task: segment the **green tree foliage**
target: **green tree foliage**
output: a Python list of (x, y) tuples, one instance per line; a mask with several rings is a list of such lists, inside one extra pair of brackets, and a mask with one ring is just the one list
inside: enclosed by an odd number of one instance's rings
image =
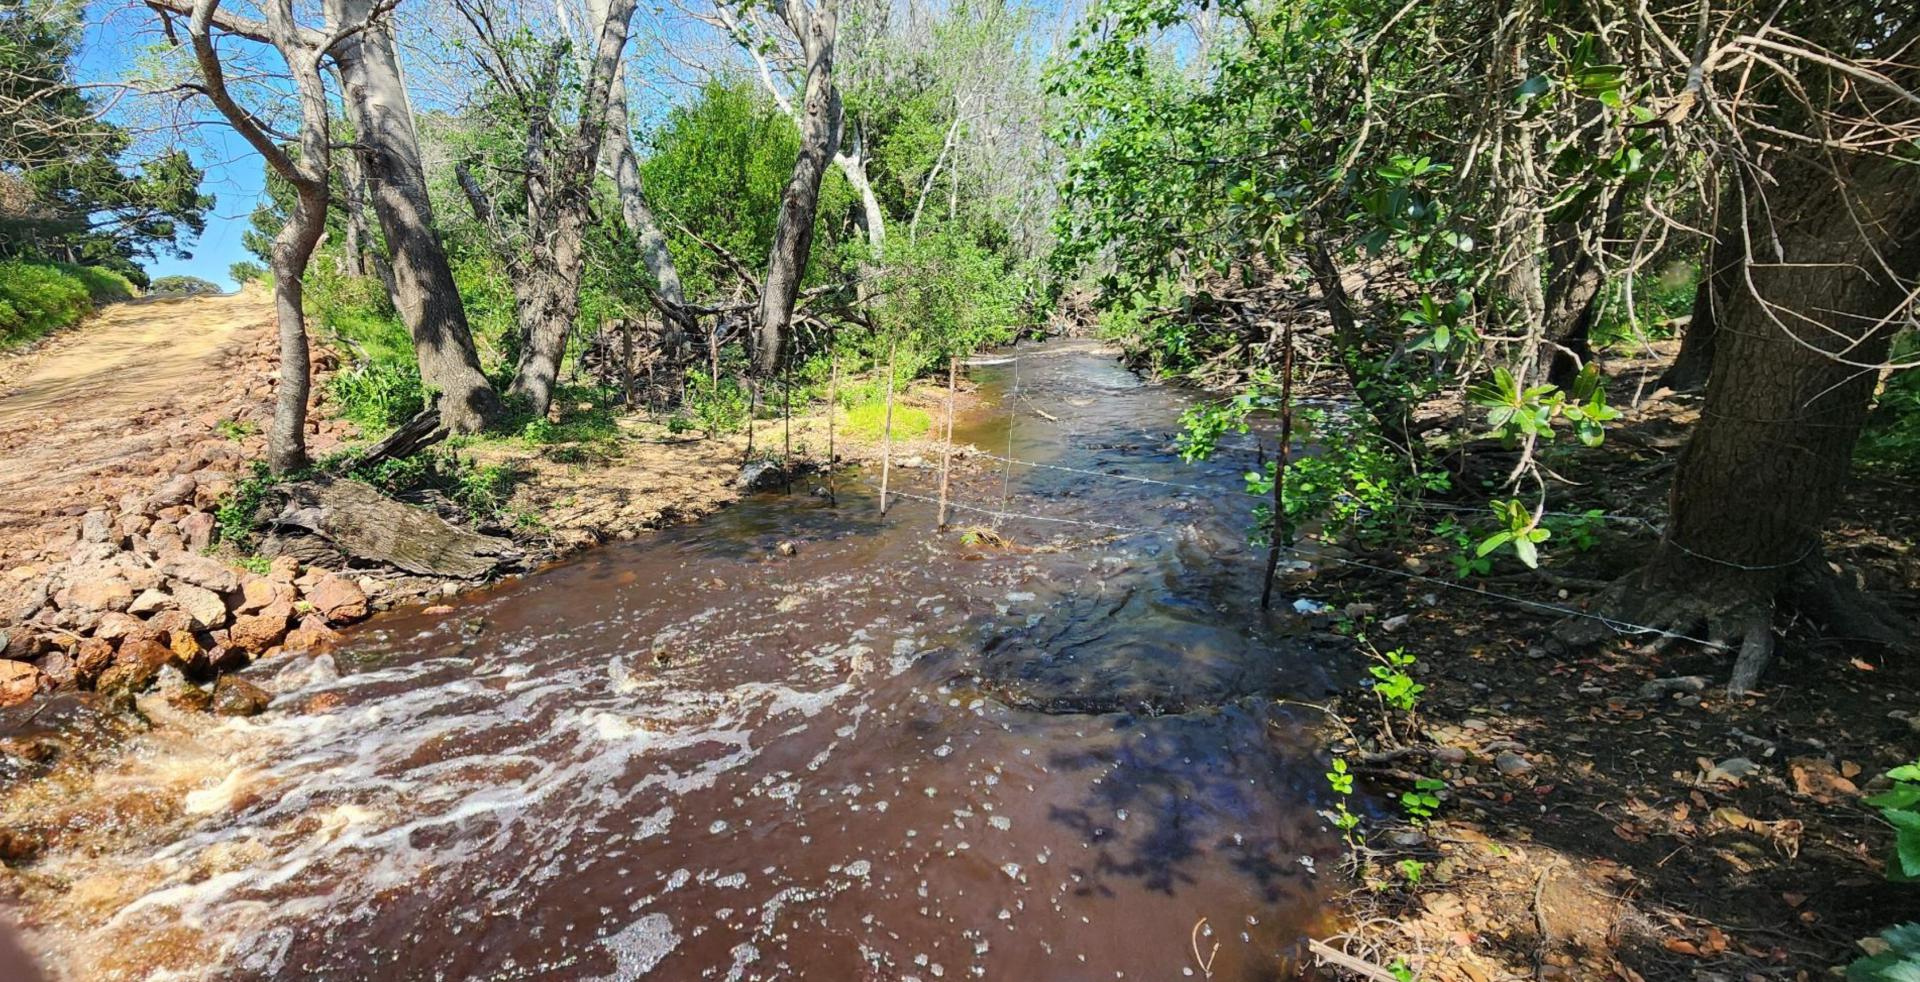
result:
[[(756, 275), (765, 266), (776, 223), (781, 195), (798, 149), (798, 136), (792, 124), (769, 99), (743, 80), (720, 80), (706, 85), (692, 103), (672, 111), (643, 147), (642, 178), (652, 204), (666, 228), (670, 248), (690, 295), (710, 296), (736, 277), (717, 247)], [(822, 187), (817, 234), (807, 280), (817, 283), (836, 274), (831, 258), (844, 236), (850, 211), (855, 205), (852, 191), (838, 171), (830, 171)]]
[(169, 150), (131, 167), (126, 160), (132, 141), (126, 130), (100, 119), (101, 108), (70, 81), (82, 24), (82, 4), (57, 0), (50, 2), (0, 5), (0, 143), (0, 257), (41, 258), (112, 267), (139, 283), (145, 280), (136, 261), (162, 254), (186, 256), (181, 237), (199, 235), (215, 199), (200, 192), (202, 173), (181, 150)]
[[(1216, 367), (1213, 357), (1248, 343), (1226, 295), (1248, 289), (1324, 290), (1351, 271), (1365, 271), (1368, 298), (1345, 305), (1350, 324), (1336, 319), (1333, 355), (1375, 423), (1373, 437), (1399, 447), (1410, 480), (1420, 473), (1419, 448), (1404, 432), (1406, 408), (1460, 379), (1475, 380), (1492, 428), (1512, 433), (1527, 455), (1562, 431), (1596, 443), (1610, 417), (1599, 380), (1584, 375), (1576, 391), (1543, 381), (1557, 353), (1547, 312), (1555, 299), (1579, 309), (1567, 286), (1588, 243), (1647, 231), (1649, 261), (1666, 230), (1654, 214), (1626, 216), (1612, 203), (1635, 193), (1669, 214), (1700, 210), (1699, 167), (1649, 126), (1656, 97), (1619, 64), (1631, 35), (1599, 32), (1577, 5), (1555, 4), (1505, 20), (1490, 8), (1349, 0), (1293, 0), (1272, 4), (1112, 0), (1099, 6), (1048, 77), (1064, 108), (1055, 135), (1067, 152), (1054, 269), (1096, 284), (1113, 329), (1174, 372)], [(1208, 45), (1173, 45), (1167, 38), (1200, 23), (1203, 10), (1218, 17)], [(1255, 407), (1272, 405), (1276, 387), (1255, 372), (1245, 393)], [(1508, 541), (1531, 543), (1540, 508)]]
[(150, 282), (147, 293), (152, 296), (179, 296), (212, 295), (223, 292), (219, 286), (203, 278), (187, 275), (168, 275), (155, 278)]

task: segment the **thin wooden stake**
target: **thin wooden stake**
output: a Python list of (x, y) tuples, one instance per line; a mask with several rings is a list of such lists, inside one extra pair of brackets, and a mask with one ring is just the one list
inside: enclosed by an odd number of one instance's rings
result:
[(957, 382), (957, 356), (950, 356), (949, 373), (949, 387), (945, 428), (945, 443), (941, 473), (937, 527), (943, 530), (947, 525), (950, 465), (953, 445), (952, 439), (955, 409), (955, 393)]
[(835, 419), (837, 415), (837, 349), (832, 348), (832, 340), (830, 335), (830, 377), (827, 404), (828, 452), (826, 465), (828, 496), (830, 503), (837, 505), (834, 477), (836, 461), (835, 434)]
[(630, 318), (621, 320), (621, 374), (623, 390), (623, 409), (631, 409), (634, 402), (634, 381), (632, 364), (634, 321)]
[(1290, 455), (1293, 413), (1292, 392), (1293, 360), (1294, 356), (1293, 325), (1290, 319), (1283, 328), (1283, 342), (1281, 410), (1281, 430), (1273, 491), (1273, 506), (1272, 525), (1261, 604), (1263, 610), (1269, 609), (1277, 566), (1283, 543), (1290, 548), (1293, 541), (1293, 529), (1285, 514), (1284, 488)]
[(1010, 476), (1013, 458), (1015, 427), (1019, 397), (1019, 359), (1017, 355), (1013, 357), (1013, 381), (1010, 398), (1007, 403), (1008, 409), (1007, 438), (1005, 456), (1006, 460), (1003, 472), (1002, 493), (999, 510), (995, 515), (993, 527), (997, 530), (1005, 514), (1010, 488)]
[(791, 441), (791, 359), (784, 365), (783, 378), (783, 459), (782, 463), (785, 491), (790, 494), (792, 490)]
[(747, 430), (747, 438), (745, 455), (742, 463), (751, 462), (754, 448), (754, 426), (759, 403), (759, 381), (757, 376), (748, 375), (750, 398), (748, 417), (746, 422)]
[(883, 469), (880, 487), (879, 509), (881, 516), (885, 515), (888, 505), (888, 489), (889, 485), (895, 376), (894, 367), (896, 342), (890, 339), (887, 363), (887, 379), (884, 426), (883, 431)]

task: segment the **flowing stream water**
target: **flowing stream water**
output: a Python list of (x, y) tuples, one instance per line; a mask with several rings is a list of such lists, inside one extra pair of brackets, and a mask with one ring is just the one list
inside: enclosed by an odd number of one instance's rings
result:
[[(1185, 397), (1140, 381), (1091, 344), (1060, 342), (1020, 349), (1018, 362), (974, 369), (983, 403), (961, 420), (956, 439), (1052, 468), (975, 460), (955, 473), (956, 502), (1021, 513), (996, 523), (1005, 539), (934, 528), (933, 504), (909, 497), (878, 516), (870, 472), (841, 472), (837, 504), (805, 487), (753, 497), (703, 522), (616, 546), (462, 600), (451, 614), (394, 613), (352, 631), (334, 654), (266, 662), (248, 671), (278, 695), (254, 720), (163, 719), (108, 767), (42, 792), (91, 826), (11, 876), (27, 942), (57, 978), (777, 979), (1131, 979), (1292, 977), (1303, 936), (1324, 929), (1341, 846), (1319, 811), (1329, 805), (1311, 717), (1274, 700), (1323, 696), (1337, 651), (1257, 605), (1263, 553), (1244, 541), (1254, 501), (1241, 491), (1251, 454), (1186, 466), (1170, 443)], [(892, 472), (894, 487), (931, 498), (940, 462)], [(1193, 487), (1128, 482), (1055, 468), (1122, 474)], [(956, 525), (995, 525), (993, 515), (961, 510)]]

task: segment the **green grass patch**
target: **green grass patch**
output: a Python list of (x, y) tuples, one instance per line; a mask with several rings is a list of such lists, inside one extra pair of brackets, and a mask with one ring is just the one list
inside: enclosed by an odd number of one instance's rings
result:
[[(841, 414), (840, 426), (855, 437), (864, 440), (879, 440), (886, 428), (886, 405), (884, 401), (874, 401), (859, 404)], [(926, 410), (896, 403), (893, 409), (892, 438), (895, 443), (922, 437), (931, 428), (932, 416)]]
[(82, 320), (98, 304), (130, 298), (138, 294), (132, 283), (118, 273), (103, 269), (59, 263), (0, 262), (0, 350), (9, 350)]

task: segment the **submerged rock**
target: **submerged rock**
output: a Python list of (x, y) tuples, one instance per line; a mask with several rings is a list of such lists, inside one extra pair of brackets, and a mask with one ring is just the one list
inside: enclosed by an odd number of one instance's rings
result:
[(0, 707), (13, 706), (31, 699), (39, 687), (40, 671), (34, 666), (24, 662), (9, 660), (0, 660)]
[(768, 490), (781, 485), (786, 481), (788, 476), (776, 462), (769, 460), (751, 461), (743, 466), (734, 482), (736, 488), (748, 491), (757, 491)]
[(234, 716), (254, 716), (263, 712), (271, 701), (271, 695), (258, 686), (235, 675), (226, 675), (219, 678), (215, 684), (211, 700), (211, 710), (219, 715)]

